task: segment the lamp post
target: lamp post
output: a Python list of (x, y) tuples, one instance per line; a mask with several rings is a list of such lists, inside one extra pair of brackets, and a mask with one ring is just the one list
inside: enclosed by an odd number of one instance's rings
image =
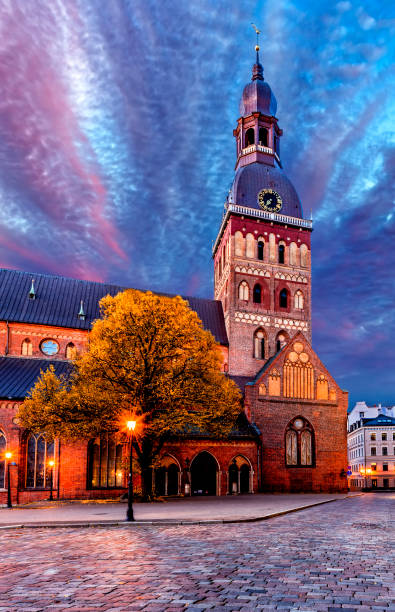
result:
[(127, 427), (129, 431), (130, 435), (130, 462), (129, 471), (128, 494), (128, 500), (127, 515), (126, 520), (131, 522), (135, 520), (133, 510), (133, 469), (132, 465), (133, 455), (133, 433), (135, 429), (136, 425), (136, 421), (127, 421)]
[(53, 501), (53, 476), (54, 460), (50, 460), (48, 463), (48, 464), (50, 467), (50, 495), (49, 500), (52, 501)]
[(7, 460), (7, 506), (8, 508), (12, 508), (11, 490), (10, 471), (10, 461), (12, 457), (12, 453), (11, 452), (7, 452), (6, 451), (5, 456)]

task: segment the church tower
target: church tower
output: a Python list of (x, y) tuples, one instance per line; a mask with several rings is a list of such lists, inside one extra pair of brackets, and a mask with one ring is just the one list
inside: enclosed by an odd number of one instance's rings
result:
[(264, 79), (257, 45), (256, 61), (252, 69), (252, 80), (245, 86), (240, 103), (239, 118), (233, 133), (236, 141), (236, 156), (235, 177), (226, 201), (223, 219), (213, 250), (215, 283), (215, 298), (222, 301), (229, 342), (229, 357), (228, 370), (230, 374), (254, 376), (268, 359), (275, 355), (298, 330), (311, 342), (311, 282), (310, 239), (313, 221), (303, 218), (302, 206), (295, 189), (283, 170), (280, 153), (280, 141), (283, 133), (276, 118), (277, 104), (274, 94)]

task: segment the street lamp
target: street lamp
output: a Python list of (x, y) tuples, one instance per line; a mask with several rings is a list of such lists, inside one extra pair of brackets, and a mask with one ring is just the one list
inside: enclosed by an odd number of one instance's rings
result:
[(50, 495), (49, 500), (52, 501), (53, 501), (53, 476), (54, 460), (50, 460), (48, 463), (48, 464), (50, 467)]
[(133, 433), (135, 429), (136, 425), (136, 421), (130, 420), (132, 421), (127, 421), (127, 428), (130, 434), (130, 462), (129, 471), (128, 494), (128, 503), (126, 521), (134, 521), (133, 506), (133, 470), (132, 466), (133, 454)]
[(6, 451), (5, 456), (7, 460), (7, 507), (12, 509), (11, 491), (10, 470), (10, 461), (12, 457), (12, 453), (11, 452), (7, 452)]

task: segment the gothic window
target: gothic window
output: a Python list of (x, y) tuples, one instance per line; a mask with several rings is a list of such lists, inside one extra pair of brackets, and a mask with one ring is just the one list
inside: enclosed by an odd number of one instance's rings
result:
[(254, 337), (254, 357), (257, 359), (264, 359), (265, 357), (265, 336), (264, 331), (260, 329), (255, 332)]
[(236, 230), (235, 235), (235, 255), (238, 256), (244, 256), (244, 250), (245, 249), (244, 242), (244, 238), (242, 232)]
[(297, 264), (297, 246), (295, 242), (291, 242), (289, 249), (290, 265), (296, 266)]
[(262, 290), (261, 285), (257, 284), (254, 286), (253, 293), (253, 302), (259, 304), (261, 303), (262, 299)]
[(49, 460), (54, 460), (54, 442), (46, 439), (43, 434), (31, 434), (27, 441), (26, 483), (26, 488), (44, 488), (50, 486), (50, 469), (48, 465)]
[(242, 281), (239, 286), (239, 299), (241, 300), (248, 301), (249, 297), (249, 289), (248, 285), (246, 281)]
[(314, 435), (313, 430), (309, 422), (302, 417), (296, 417), (288, 426), (285, 433), (286, 461), (286, 466), (306, 467), (314, 465)]
[(88, 487), (93, 488), (109, 488), (122, 487), (122, 445), (117, 443), (109, 436), (103, 436), (90, 441), (88, 445)]
[(280, 244), (278, 248), (278, 261), (280, 264), (284, 264), (285, 262), (285, 246), (282, 244)]
[(264, 242), (261, 238), (260, 240), (258, 239), (257, 252), (257, 254), (258, 260), (264, 261)]
[(249, 128), (246, 132), (245, 137), (245, 147), (247, 147), (254, 144), (255, 142), (255, 135), (254, 130), (253, 128)]
[(259, 128), (259, 144), (266, 147), (268, 146), (268, 132), (267, 128), (263, 127)]
[(249, 232), (246, 236), (246, 256), (250, 258), (254, 258), (255, 256), (255, 241), (254, 236), (250, 233)]
[(74, 344), (73, 343), (69, 343), (66, 347), (66, 358), (69, 359), (75, 359), (76, 355), (76, 349)]
[(303, 309), (304, 303), (303, 293), (299, 290), (297, 290), (294, 297), (294, 303), (295, 309)]
[(295, 342), (291, 350), (288, 354), (285, 361), (283, 369), (283, 392), (285, 397), (308, 399), (314, 399), (314, 370), (308, 354), (304, 351), (304, 345), (300, 342)]
[(302, 267), (308, 267), (308, 249), (306, 245), (304, 244), (303, 243), (300, 247), (300, 254), (301, 262), (300, 262)]
[(21, 354), (24, 356), (31, 356), (33, 352), (33, 347), (31, 342), (30, 339), (26, 338), (22, 343), (21, 350)]
[(287, 343), (289, 339), (286, 333), (287, 332), (279, 332), (281, 333), (277, 334), (276, 341), (276, 350), (277, 352), (281, 350), (283, 346)]
[(1, 430), (0, 432), (0, 489), (5, 487), (5, 461), (6, 443), (6, 439), (3, 432)]
[(279, 294), (279, 307), (282, 308), (287, 308), (288, 306), (288, 292), (285, 288), (281, 290)]

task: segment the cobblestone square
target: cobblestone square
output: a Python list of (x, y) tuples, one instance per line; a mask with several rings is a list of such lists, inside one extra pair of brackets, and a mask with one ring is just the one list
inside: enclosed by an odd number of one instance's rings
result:
[(368, 495), (342, 500), (261, 522), (212, 525), (129, 526), (121, 527), (13, 529), (1, 531), (0, 612), (55, 610), (60, 611), (94, 610), (117, 612), (125, 610), (164, 611), (188, 610), (194, 612), (205, 610), (245, 611), (250, 610), (317, 611), (328, 612), (382, 610), (395, 611), (394, 574), (394, 493)]

